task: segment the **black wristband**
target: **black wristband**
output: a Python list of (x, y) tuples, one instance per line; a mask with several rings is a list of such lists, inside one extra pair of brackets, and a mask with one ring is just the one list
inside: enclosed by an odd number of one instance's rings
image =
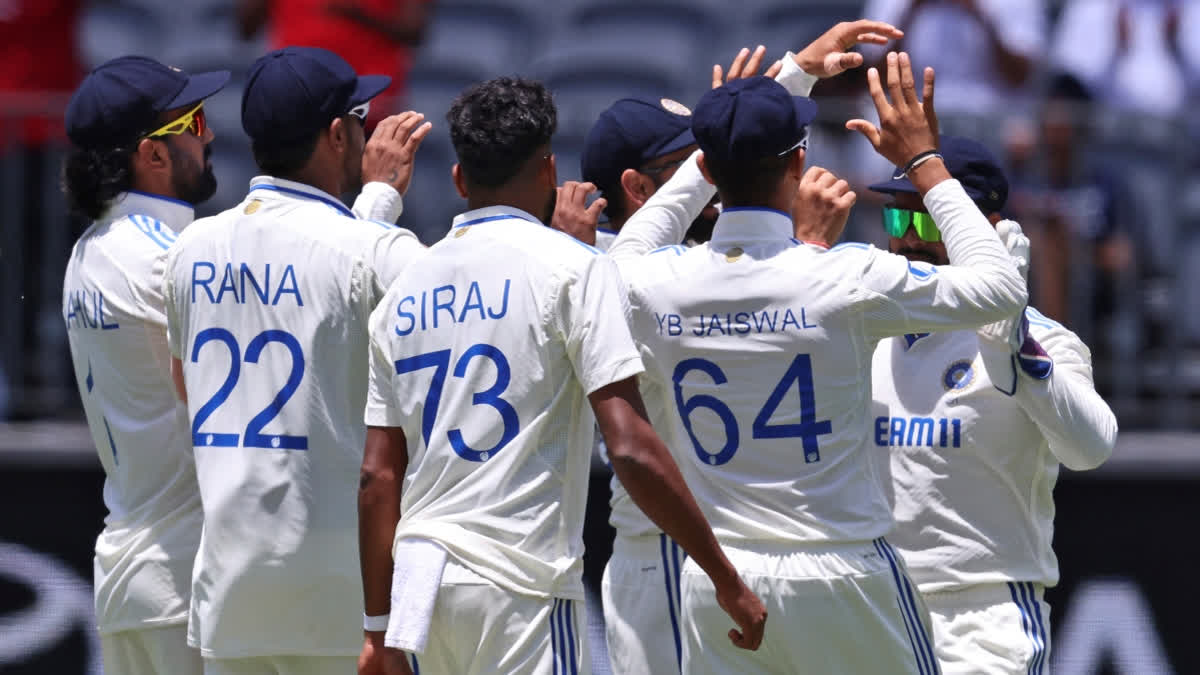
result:
[(916, 155), (906, 164), (902, 174), (907, 177), (910, 171), (911, 171), (929, 158), (935, 156), (941, 159), (941, 156), (937, 149), (931, 149), (919, 153)]

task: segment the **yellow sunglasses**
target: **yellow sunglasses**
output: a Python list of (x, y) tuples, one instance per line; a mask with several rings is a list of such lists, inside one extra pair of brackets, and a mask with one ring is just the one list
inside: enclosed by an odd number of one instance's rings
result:
[(150, 138), (168, 135), (178, 135), (188, 131), (202, 138), (207, 128), (205, 115), (202, 107), (203, 101), (186, 113), (145, 136), (146, 138)]

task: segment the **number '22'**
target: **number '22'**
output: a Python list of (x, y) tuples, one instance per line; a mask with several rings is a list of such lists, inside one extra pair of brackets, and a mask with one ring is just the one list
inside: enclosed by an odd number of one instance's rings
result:
[[(299, 341), (291, 333), (281, 330), (266, 330), (254, 337), (247, 346), (243, 359), (248, 363), (257, 363), (264, 348), (272, 342), (283, 344), (292, 356), (292, 369), (285, 384), (268, 405), (250, 420), (245, 429), (241, 447), (298, 450), (308, 450), (308, 437), (301, 435), (263, 435), (262, 430), (279, 412), (296, 391), (303, 377), (305, 361)], [(191, 361), (196, 364), (203, 345), (213, 341), (223, 343), (229, 350), (231, 357), (231, 368), (222, 385), (212, 397), (198, 409), (192, 424), (193, 446), (234, 447), (239, 446), (239, 433), (201, 431), (201, 426), (230, 396), (239, 378), (241, 357), (237, 340), (231, 332), (222, 328), (208, 328), (197, 334), (192, 350)]]

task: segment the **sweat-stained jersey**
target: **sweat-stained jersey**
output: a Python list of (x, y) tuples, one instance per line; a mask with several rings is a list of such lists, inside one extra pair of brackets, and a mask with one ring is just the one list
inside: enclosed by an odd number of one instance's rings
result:
[(628, 278), (635, 335), (646, 363), (646, 387), (655, 387), (672, 423), (665, 431), (669, 443), (688, 458), (684, 475), (722, 544), (754, 548), (755, 542), (865, 542), (886, 535), (892, 528), (891, 510), (872, 453), (870, 430), (871, 398), (870, 361), (877, 342), (884, 337), (923, 330), (975, 327), (1019, 312), (1026, 299), (1025, 287), (1000, 240), (957, 182), (949, 179), (929, 191), (924, 201), (941, 227), (954, 267), (932, 268), (864, 245), (846, 244), (827, 250), (794, 240), (788, 215), (767, 209), (726, 208), (717, 222), (712, 242), (690, 249), (671, 247), (649, 255)]
[(1049, 587), (1058, 583), (1058, 566), (1052, 547), (1054, 504), (1052, 493), (1061, 462), (1077, 469), (1092, 468), (1110, 456), (1117, 432), (1115, 416), (1093, 388), (1089, 350), (1074, 333), (1031, 309), (1026, 310), (1030, 335), (1053, 361), (1053, 369), (1045, 379), (1035, 379), (1016, 366), (1008, 346), (980, 338), (975, 331), (907, 335), (880, 342), (873, 359), (874, 414), (870, 424), (871, 445), (884, 463), (889, 462), (897, 528), (888, 538), (901, 553), (914, 580), (925, 594), (990, 583), (1029, 582)]
[(184, 623), (187, 619), (192, 564), (199, 544), (202, 514), (189, 434), (186, 406), (176, 398), (171, 381), (162, 280), (166, 256), (178, 233), (193, 220), (193, 208), (188, 204), (161, 196), (131, 191), (118, 196), (105, 214), (85, 231), (73, 248), (64, 279), (63, 311), (76, 378), (91, 434), (106, 476), (103, 497), (108, 516), (95, 548), (94, 575), (97, 623), (101, 634)]
[(509, 592), (582, 601), (582, 533), (594, 423), (586, 395), (604, 386), (637, 375), (643, 369), (627, 325), (627, 300), (614, 263), (595, 249), (548, 228), (522, 210), (496, 206), (460, 214), (445, 239), (431, 247), (427, 258), (405, 269), (371, 317), (371, 379), (365, 418), (368, 425), (404, 428), (410, 461), (402, 490), (401, 516), (395, 535), (397, 542), (410, 537), (433, 540), (447, 549), (450, 559)]
[(386, 224), (359, 220), (334, 197), (302, 184), (260, 176), (241, 204), (216, 216), (195, 222), (174, 246), (168, 258), (165, 288), (171, 353), (182, 360), (189, 405), (191, 435), (204, 510), (204, 533), (195, 566), (189, 640), (207, 657), (234, 658), (273, 655), (354, 655), (361, 647), (362, 594), (357, 549), (357, 487), (365, 430), (360, 417), (367, 385), (367, 318), (384, 291), (382, 281), (425, 252), (413, 234)]

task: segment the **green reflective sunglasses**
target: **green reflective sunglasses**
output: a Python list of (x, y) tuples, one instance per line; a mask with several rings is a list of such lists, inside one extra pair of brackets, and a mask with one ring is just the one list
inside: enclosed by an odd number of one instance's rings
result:
[(941, 242), (941, 235), (931, 215), (927, 213), (914, 211), (890, 206), (884, 206), (882, 211), (884, 231), (891, 237), (900, 238), (904, 236), (910, 225), (914, 228), (919, 238), (926, 242)]

